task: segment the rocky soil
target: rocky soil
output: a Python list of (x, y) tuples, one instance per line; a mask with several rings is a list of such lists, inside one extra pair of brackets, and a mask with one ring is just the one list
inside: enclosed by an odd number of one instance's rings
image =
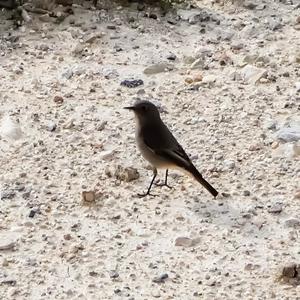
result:
[[(15, 30), (5, 11), (0, 14), (0, 266), (0, 299), (281, 299), (300, 299), (299, 267), (281, 275), (281, 269), (292, 263), (300, 264), (299, 230), (300, 225), (300, 7), (297, 1), (208, 1), (199, 1), (199, 9), (178, 10), (163, 17), (155, 8), (138, 11), (134, 5), (106, 11), (92, 8), (90, 3), (73, 6), (74, 14), (58, 20), (58, 16), (31, 14), (32, 20)], [(151, 170), (138, 152), (134, 140), (134, 119), (132, 114), (121, 108), (139, 99), (151, 100), (161, 107), (162, 116), (206, 179), (220, 191), (216, 200), (195, 181), (176, 171), (170, 172), (170, 183), (174, 189), (155, 187), (153, 191), (156, 195), (140, 199), (136, 194), (146, 189), (152, 176)], [(281, 280), (288, 273), (295, 281)], [(56, 6), (57, 13), (64, 8)]]

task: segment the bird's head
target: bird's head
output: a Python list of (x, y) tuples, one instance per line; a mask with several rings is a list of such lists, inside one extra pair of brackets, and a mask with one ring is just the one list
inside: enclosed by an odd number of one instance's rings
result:
[(160, 115), (158, 109), (154, 104), (149, 101), (137, 101), (133, 106), (125, 107), (123, 108), (125, 109), (132, 110), (140, 123), (143, 124), (150, 122), (153, 122), (157, 120), (160, 120)]

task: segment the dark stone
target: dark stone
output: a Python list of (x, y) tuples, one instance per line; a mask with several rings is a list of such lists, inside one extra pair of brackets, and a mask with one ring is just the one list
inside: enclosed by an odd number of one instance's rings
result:
[(0, 7), (11, 9), (16, 8), (18, 5), (17, 1), (13, 0), (0, 0)]
[(251, 10), (255, 9), (258, 5), (256, 2), (252, 1), (245, 1), (243, 5), (244, 7)]
[(177, 57), (176, 56), (175, 54), (171, 53), (167, 56), (167, 58), (168, 60), (175, 61)]
[(129, 23), (134, 23), (135, 22), (135, 18), (131, 16), (130, 16), (128, 20)]
[(278, 214), (282, 212), (283, 207), (281, 203), (277, 203), (273, 205), (269, 208), (268, 207), (268, 212), (272, 214)]
[(165, 273), (161, 275), (157, 277), (155, 277), (152, 281), (155, 283), (164, 283), (168, 278), (169, 277), (167, 273)]
[(176, 25), (177, 23), (175, 20), (169, 19), (168, 18), (167, 22), (172, 25)]
[(31, 218), (33, 218), (35, 215), (37, 211), (33, 209), (32, 209), (29, 214), (28, 216)]
[(120, 52), (124, 50), (119, 46), (116, 46), (114, 47), (116, 52)]
[(145, 9), (145, 5), (143, 3), (139, 3), (137, 7), (138, 12), (139, 11), (143, 11)]
[(243, 190), (243, 195), (246, 196), (250, 196), (250, 191), (246, 190), (244, 192)]
[(115, 272), (117, 271), (113, 271), (110, 273), (110, 277), (111, 279), (115, 279), (119, 277), (119, 273)]
[(116, 26), (114, 25), (107, 25), (107, 29), (114, 30), (116, 29)]
[(155, 19), (157, 19), (157, 15), (153, 13), (150, 13), (149, 16), (149, 18), (157, 20)]
[(6, 285), (15, 286), (17, 282), (15, 281), (17, 280), (5, 280), (1, 281), (0, 285)]
[(144, 84), (143, 80), (139, 79), (135, 80), (137, 79), (131, 79), (129, 80), (124, 80), (121, 82), (121, 86), (124, 86), (130, 88), (135, 88), (139, 86)]

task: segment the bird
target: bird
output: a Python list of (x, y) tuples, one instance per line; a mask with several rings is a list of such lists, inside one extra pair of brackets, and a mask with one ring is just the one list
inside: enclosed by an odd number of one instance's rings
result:
[(136, 126), (135, 137), (137, 145), (142, 155), (151, 165), (153, 169), (153, 177), (146, 193), (139, 194), (140, 197), (149, 195), (153, 184), (158, 172), (157, 169), (166, 169), (164, 185), (170, 188), (167, 181), (169, 169), (179, 169), (191, 176), (201, 184), (215, 197), (218, 195), (218, 191), (203, 178), (201, 174), (194, 165), (182, 147), (162, 120), (158, 109), (152, 102), (144, 100), (139, 100), (132, 106), (123, 107), (134, 112), (136, 121)]

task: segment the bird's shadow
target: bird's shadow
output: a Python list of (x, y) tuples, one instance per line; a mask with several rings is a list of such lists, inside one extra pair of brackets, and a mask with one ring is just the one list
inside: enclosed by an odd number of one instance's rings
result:
[(254, 209), (255, 206), (254, 203), (242, 201), (242, 199), (238, 201), (229, 197), (230, 198), (226, 198), (208, 201), (201, 200), (197, 200), (192, 204), (190, 206), (191, 211), (199, 218), (201, 223), (209, 223), (215, 226), (225, 229), (232, 230), (237, 229), (241, 229), (241, 232), (245, 237), (248, 236), (264, 238), (270, 234), (268, 226), (261, 221), (257, 221), (260, 217), (261, 212)]

